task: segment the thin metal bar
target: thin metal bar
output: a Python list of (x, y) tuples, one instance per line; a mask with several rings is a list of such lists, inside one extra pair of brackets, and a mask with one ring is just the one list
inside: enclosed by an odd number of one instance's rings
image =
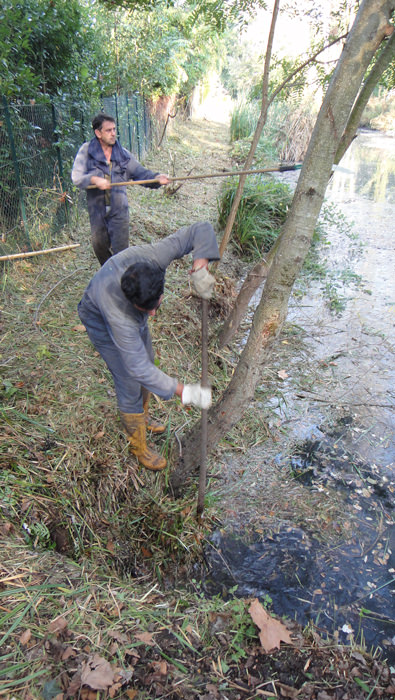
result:
[[(57, 128), (56, 111), (53, 101), (51, 101), (51, 110), (53, 126), (53, 132), (55, 139), (55, 145), (57, 156), (59, 171), (59, 178), (61, 189), (61, 194), (64, 194), (65, 189), (64, 184), (64, 177), (62, 159), (61, 152), (58, 141), (59, 133)], [(64, 198), (65, 216), (66, 221), (68, 224), (70, 220), (69, 213), (69, 206), (68, 202), (67, 197)]]
[(118, 103), (117, 95), (115, 92), (114, 97), (115, 104), (116, 122), (117, 136), (121, 144), (120, 133), (119, 122)]
[(129, 145), (129, 149), (132, 153), (132, 135), (131, 128), (130, 115), (129, 102), (128, 93), (125, 94), (126, 98), (127, 115), (128, 129)]
[(135, 112), (135, 119), (136, 133), (137, 141), (138, 159), (142, 158), (141, 157), (140, 131), (139, 117), (138, 104), (138, 97), (136, 93), (134, 94)]

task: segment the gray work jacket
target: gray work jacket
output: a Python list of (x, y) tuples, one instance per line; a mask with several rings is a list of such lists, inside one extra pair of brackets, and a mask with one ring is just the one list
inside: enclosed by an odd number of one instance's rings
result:
[[(113, 148), (111, 158), (111, 171), (99, 141), (96, 136), (91, 141), (83, 144), (80, 148), (74, 161), (71, 176), (73, 184), (82, 189), (86, 189), (89, 215), (93, 218), (98, 212), (104, 215), (106, 199), (109, 195), (111, 210), (124, 211), (127, 218), (128, 203), (126, 187), (120, 186), (114, 187), (109, 190), (101, 190), (97, 188), (88, 189), (92, 176), (104, 177), (110, 177), (112, 183), (126, 182), (132, 180), (137, 181), (154, 179), (160, 174), (143, 167), (127, 149), (121, 147), (118, 140)], [(143, 185), (152, 189), (160, 188), (160, 182)]]
[(183, 227), (173, 234), (156, 243), (130, 247), (111, 257), (94, 276), (85, 291), (80, 304), (86, 303), (96, 316), (100, 316), (121, 356), (125, 367), (132, 377), (148, 390), (165, 399), (169, 399), (175, 392), (178, 380), (167, 375), (154, 365), (148, 354), (144, 341), (147, 333), (148, 314), (137, 309), (133, 305), (126, 297), (121, 288), (121, 278), (126, 269), (134, 263), (143, 261), (156, 263), (164, 272), (172, 261), (191, 253), (193, 259), (205, 258), (210, 261), (219, 259), (219, 252), (214, 230), (210, 222), (203, 222)]

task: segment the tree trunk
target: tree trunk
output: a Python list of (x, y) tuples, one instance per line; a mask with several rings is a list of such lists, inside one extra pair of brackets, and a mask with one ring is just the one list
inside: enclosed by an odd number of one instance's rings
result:
[[(279, 246), (269, 272), (261, 300), (255, 312), (249, 337), (231, 381), (219, 402), (208, 411), (208, 453), (214, 448), (220, 440), (238, 421), (254, 395), (255, 389), (261, 377), (262, 369), (268, 362), (271, 349), (282, 328), (288, 309), (288, 302), (293, 286), (309, 250), (315, 226), (321, 207), (337, 149), (366, 71), (383, 38), (389, 33), (389, 19), (395, 5), (395, 0), (363, 0), (327, 91), (316, 122), (295, 192), (291, 208), (284, 226)], [(200, 426), (196, 425), (182, 440), (183, 456), (171, 477), (170, 484), (175, 494), (185, 487), (185, 478), (199, 467)]]
[(241, 322), (247, 313), (248, 305), (253, 295), (257, 290), (266, 278), (274, 257), (279, 241), (278, 237), (276, 241), (265, 258), (259, 261), (248, 273), (241, 287), (235, 303), (229, 315), (223, 325), (218, 336), (218, 347), (221, 348), (230, 343), (234, 335), (237, 331)]
[(343, 134), (336, 153), (334, 163), (338, 164), (355, 137), (363, 112), (374, 89), (384, 71), (395, 56), (395, 31), (392, 34), (387, 42), (385, 47), (378, 57), (361, 89), (353, 108), (345, 130)]
[[(270, 66), (272, 48), (273, 44), (274, 32), (279, 9), (280, 0), (275, 0), (274, 5), (265, 59), (263, 79), (261, 109), (256, 128), (247, 158), (244, 165), (244, 170), (250, 169), (263, 128), (266, 122), (268, 107), (268, 93)], [(238, 185), (226, 225), (223, 237), (221, 241), (219, 250), (221, 258), (229, 239), (242, 195), (247, 175), (240, 176)]]

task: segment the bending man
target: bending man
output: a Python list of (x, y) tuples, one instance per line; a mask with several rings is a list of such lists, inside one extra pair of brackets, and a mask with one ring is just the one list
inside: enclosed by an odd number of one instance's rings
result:
[(146, 445), (146, 429), (159, 433), (164, 431), (165, 427), (151, 420), (148, 411), (149, 396), (151, 391), (166, 400), (177, 394), (183, 403), (208, 408), (211, 403), (211, 390), (196, 384), (184, 384), (177, 378), (168, 376), (154, 365), (154, 355), (148, 325), (149, 316), (154, 316), (163, 298), (166, 269), (172, 261), (191, 253), (193, 258), (191, 282), (196, 293), (203, 298), (210, 299), (214, 285), (214, 278), (207, 270), (209, 261), (220, 259), (214, 230), (210, 223), (204, 222), (185, 227), (156, 243), (131, 247), (112, 257), (94, 276), (86, 289), (78, 307), (79, 315), (91, 341), (106, 363), (113, 377), (121, 419), (130, 443), (130, 450), (144, 467), (153, 470), (165, 469), (166, 460)]
[[(116, 137), (115, 119), (101, 112), (92, 119), (92, 126), (95, 135), (93, 139), (80, 147), (74, 162), (71, 175), (73, 184), (87, 191), (87, 199), (93, 249), (102, 266), (111, 256), (127, 248), (129, 244), (129, 212), (126, 187), (119, 186), (111, 187), (112, 183), (125, 182), (131, 180), (137, 181), (157, 178), (157, 183), (143, 185), (155, 189), (169, 182), (168, 176), (144, 168), (129, 151), (122, 147)], [(91, 185), (95, 185), (94, 189), (87, 189)]]

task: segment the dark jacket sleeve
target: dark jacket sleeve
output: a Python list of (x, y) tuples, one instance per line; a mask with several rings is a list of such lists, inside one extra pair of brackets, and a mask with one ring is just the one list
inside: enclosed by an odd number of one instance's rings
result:
[[(127, 179), (131, 179), (135, 181), (143, 180), (154, 179), (159, 175), (159, 172), (154, 172), (146, 168), (139, 163), (129, 151), (126, 152), (130, 155), (130, 157), (127, 168)], [(153, 183), (147, 184), (142, 186), (153, 189), (157, 189), (161, 187), (161, 183)]]

